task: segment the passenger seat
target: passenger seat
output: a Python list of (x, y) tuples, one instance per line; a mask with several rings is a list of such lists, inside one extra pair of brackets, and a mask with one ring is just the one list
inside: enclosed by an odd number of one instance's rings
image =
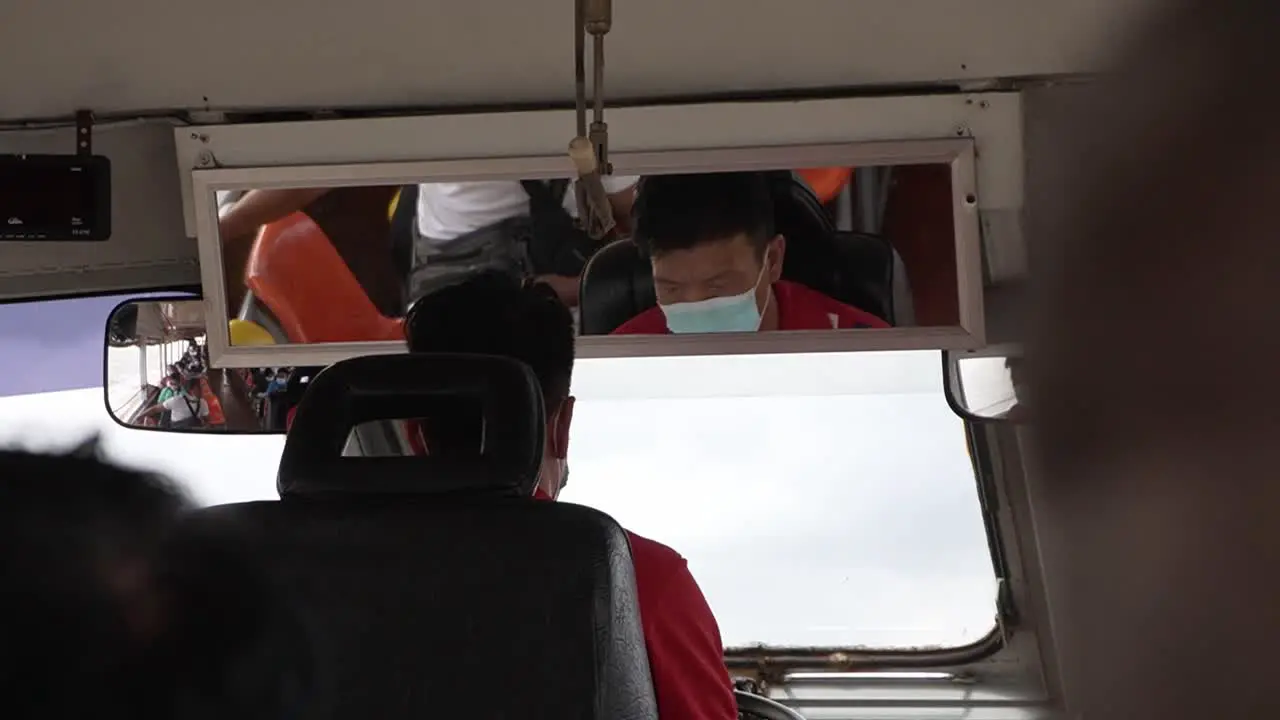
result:
[[(422, 354), (366, 357), (341, 362), (312, 377), (288, 434), (277, 480), (282, 500), (211, 507), (194, 516), (184, 530), (249, 543), (266, 572), (296, 606), (312, 647), (318, 716), (340, 720), (432, 718), (524, 718), (656, 720), (657, 711), (640, 622), (628, 538), (613, 519), (587, 507), (532, 500), (544, 445), (543, 403), (536, 378), (527, 366), (507, 358)], [(342, 457), (352, 428), (370, 421), (422, 417), (443, 398), (466, 398), (484, 407), (485, 447), (476, 457)]]

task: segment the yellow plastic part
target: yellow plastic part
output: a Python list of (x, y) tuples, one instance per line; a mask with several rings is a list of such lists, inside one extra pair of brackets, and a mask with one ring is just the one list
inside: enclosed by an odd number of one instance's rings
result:
[(388, 214), (389, 223), (392, 220), (395, 214), (401, 194), (401, 190), (397, 189), (389, 205)]
[(274, 339), (268, 331), (260, 325), (251, 321), (232, 319), (229, 323), (229, 341), (232, 346), (253, 346), (272, 345), (276, 344)]

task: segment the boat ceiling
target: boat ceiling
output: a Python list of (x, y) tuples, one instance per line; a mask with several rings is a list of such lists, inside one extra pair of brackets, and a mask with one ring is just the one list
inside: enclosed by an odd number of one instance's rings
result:
[[(423, 108), (565, 102), (573, 98), (573, 0), (471, 0), (449, 3), (390, 0), (223, 0), (214, 3), (191, 0), (44, 0), (9, 3), (0, 14), (0, 120), (63, 118), (84, 107), (109, 115), (184, 109), (237, 110), (355, 108)], [(624, 100), (929, 84), (1087, 73), (1097, 69), (1145, 9), (1161, 0), (704, 0), (616, 0), (613, 29), (606, 41), (607, 97)]]
[(139, 302), (135, 336), (139, 343), (150, 345), (187, 339), (192, 339), (205, 335), (204, 304), (197, 302), (170, 303), (166, 302)]

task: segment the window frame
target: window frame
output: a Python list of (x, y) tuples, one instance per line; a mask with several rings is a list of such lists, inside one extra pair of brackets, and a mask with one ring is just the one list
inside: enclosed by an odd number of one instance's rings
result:
[[(813, 647), (797, 648), (761, 646), (726, 649), (726, 662), (733, 676), (752, 679), (773, 696), (800, 708), (813, 701), (819, 708), (833, 706), (835, 699), (822, 699), (821, 692), (801, 700), (788, 695), (788, 675), (800, 672), (831, 677), (831, 683), (814, 677), (798, 682), (809, 687), (830, 687), (835, 694), (873, 688), (907, 692), (905, 698), (936, 683), (976, 683), (994, 690), (1013, 707), (1025, 707), (1032, 713), (1049, 695), (1041, 668), (1052, 663), (1052, 640), (1041, 638), (1037, 630), (1044, 612), (1045, 593), (1042, 572), (1035, 559), (1036, 533), (1028, 521), (1032, 509), (1026, 490), (1026, 432), (1009, 422), (990, 420), (976, 422), (960, 415), (967, 437), (991, 559), (1000, 587), (997, 599), (997, 623), (992, 632), (978, 641), (962, 647), (924, 651), (878, 650), (850, 647)], [(121, 304), (136, 298), (192, 297), (190, 286), (177, 286), (166, 291), (140, 290), (137, 295), (117, 292), (87, 293), (6, 301), (13, 305), (107, 296), (122, 297)], [(882, 677), (885, 671), (930, 671), (947, 677), (914, 679), (905, 684)], [(847, 707), (867, 709), (881, 707), (881, 700), (856, 701)], [(944, 381), (951, 368), (948, 353), (939, 351)], [(943, 707), (952, 703), (927, 701), (922, 706)], [(904, 707), (897, 700), (890, 705)]]

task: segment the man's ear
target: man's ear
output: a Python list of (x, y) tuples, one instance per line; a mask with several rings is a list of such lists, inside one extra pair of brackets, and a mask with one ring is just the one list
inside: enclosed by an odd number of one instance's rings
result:
[(785, 260), (786, 240), (782, 234), (777, 234), (766, 246), (766, 263), (768, 263), (768, 269), (767, 273), (770, 284), (775, 283), (780, 280), (784, 261)]
[(570, 429), (575, 402), (574, 396), (567, 396), (558, 409), (551, 417), (547, 427), (548, 439), (548, 448), (554, 458), (563, 459), (567, 457)]

